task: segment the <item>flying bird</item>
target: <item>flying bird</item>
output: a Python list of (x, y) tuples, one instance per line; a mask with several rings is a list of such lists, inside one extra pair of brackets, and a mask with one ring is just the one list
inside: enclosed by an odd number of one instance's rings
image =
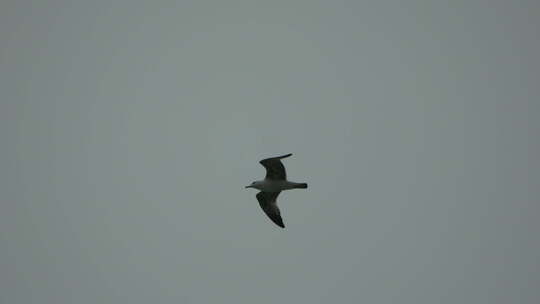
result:
[(266, 170), (266, 175), (265, 180), (255, 181), (244, 188), (254, 188), (260, 190), (256, 197), (261, 207), (266, 214), (274, 223), (282, 228), (285, 228), (276, 200), (281, 191), (293, 189), (307, 189), (307, 183), (299, 183), (287, 181), (285, 167), (280, 160), (291, 156), (291, 153), (285, 155), (264, 159), (260, 161), (260, 164), (264, 166)]

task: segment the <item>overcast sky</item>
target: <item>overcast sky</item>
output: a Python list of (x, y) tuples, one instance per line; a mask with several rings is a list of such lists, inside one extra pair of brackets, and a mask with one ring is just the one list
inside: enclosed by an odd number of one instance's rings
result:
[[(276, 0), (272, 1), (8, 0), (0, 3), (0, 301), (6, 304), (39, 304), (256, 303), (477, 304), (540, 303), (540, 268), (540, 122), (540, 2), (491, 0), (423, 1), (340, 1)], [(291, 180), (309, 183), (309, 189), (283, 192), (278, 199), (287, 229), (276, 227), (263, 213), (255, 198), (256, 190), (243, 187), (265, 175), (259, 159), (293, 152), (284, 162)]]

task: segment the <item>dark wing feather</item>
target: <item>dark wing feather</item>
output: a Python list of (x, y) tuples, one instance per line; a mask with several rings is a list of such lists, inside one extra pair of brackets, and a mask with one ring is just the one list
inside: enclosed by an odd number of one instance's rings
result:
[(286, 180), (286, 173), (285, 168), (281, 161), (279, 160), (290, 156), (293, 154), (288, 154), (276, 157), (264, 159), (260, 161), (260, 164), (264, 166), (265, 167), (267, 172), (266, 175), (266, 179), (277, 180)]
[(277, 205), (276, 200), (280, 192), (264, 192), (260, 191), (256, 196), (259, 203), (261, 207), (266, 214), (274, 223), (282, 228), (285, 228), (283, 221), (280, 214), (280, 211)]

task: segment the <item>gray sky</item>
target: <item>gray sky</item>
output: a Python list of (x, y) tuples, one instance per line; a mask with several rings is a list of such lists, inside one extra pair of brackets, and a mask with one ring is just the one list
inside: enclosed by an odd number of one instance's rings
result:
[[(429, 303), (538, 303), (540, 298), (539, 150), (540, 76), (539, 2), (490, 0), (446, 1), (127, 1), (7, 0), (0, 3), (0, 247), (0, 302), (8, 304), (49, 303), (130, 303)], [(278, 198), (287, 229), (276, 228), (260, 210), (253, 191), (242, 187), (265, 175), (259, 159), (293, 152), (285, 162), (291, 180), (309, 183), (310, 189), (285, 192)]]

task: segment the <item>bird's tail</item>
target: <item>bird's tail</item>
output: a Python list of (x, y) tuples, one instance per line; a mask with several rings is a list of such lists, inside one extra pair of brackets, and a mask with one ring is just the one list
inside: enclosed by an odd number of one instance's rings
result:
[(308, 186), (307, 183), (300, 183), (296, 185), (295, 188), (301, 189), (305, 189), (309, 187)]

